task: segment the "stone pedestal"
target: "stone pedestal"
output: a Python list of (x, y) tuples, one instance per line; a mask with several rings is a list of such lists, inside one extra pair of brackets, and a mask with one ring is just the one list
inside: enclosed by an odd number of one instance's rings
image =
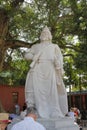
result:
[(72, 119), (69, 117), (63, 117), (65, 118), (51, 119), (43, 119), (39, 118), (38, 121), (39, 122), (44, 125), (44, 126), (46, 129), (47, 130), (79, 130), (79, 126), (75, 123), (74, 123), (73, 119)]

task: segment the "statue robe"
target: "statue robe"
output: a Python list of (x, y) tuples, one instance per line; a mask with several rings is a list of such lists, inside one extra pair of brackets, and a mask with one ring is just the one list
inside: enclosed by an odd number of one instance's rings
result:
[(63, 58), (60, 49), (57, 45), (50, 43), (41, 43), (39, 44), (33, 45), (29, 51), (25, 54), (25, 58), (28, 60), (32, 59), (31, 60), (33, 61), (30, 66), (31, 68), (28, 73), (27, 75), (25, 87), (25, 99), (28, 107), (35, 106), (36, 106), (38, 113), (41, 118), (53, 118), (64, 117), (64, 115), (68, 112), (67, 99), (67, 95), (65, 87), (62, 79), (63, 71)]

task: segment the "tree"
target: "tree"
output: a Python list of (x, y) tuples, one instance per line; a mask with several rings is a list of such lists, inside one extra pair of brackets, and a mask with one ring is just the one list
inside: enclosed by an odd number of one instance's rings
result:
[[(70, 69), (74, 70), (73, 71), (72, 74), (72, 78), (71, 80), (77, 85), (76, 83), (78, 78), (77, 78), (79, 74), (83, 74), (85, 78), (85, 79), (84, 83), (86, 87), (87, 81), (86, 79), (87, 75), (87, 69), (86, 65), (87, 59), (87, 29), (87, 10), (87, 1), (85, 0), (56, 0), (52, 1), (48, 0), (33, 0), (29, 3), (24, 1), (25, 0), (7, 0), (9, 1), (4, 0), (0, 0), (0, 52), (0, 66), (1, 76), (3, 72), (8, 75), (11, 82), (16, 83), (15, 75), (19, 75), (18, 74), (17, 72), (21, 70), (22, 64), (18, 65), (20, 61), (24, 63), (26, 66), (26, 64), (22, 57), (23, 49), (20, 47), (29, 48), (34, 44), (35, 44), (40, 41), (39, 40), (39, 36), (40, 32), (45, 25), (46, 25), (51, 28), (50, 29), (52, 33), (53, 38), (53, 42), (59, 45), (62, 50), (62, 52), (64, 56), (66, 69), (66, 73), (65, 73), (68, 77), (69, 78), (70, 77), (70, 73), (68, 72), (68, 68), (67, 64), (70, 64)], [(18, 77), (19, 77), (17, 80), (20, 81), (20, 77), (25, 77), (23, 74), (24, 72), (26, 76), (26, 72), (28, 68), (24, 67), (25, 68)], [(14, 60), (12, 55), (15, 53), (17, 57), (19, 54), (19, 61), (18, 59)]]
[[(1, 69), (6, 66), (7, 63), (3, 62), (5, 61), (6, 54), (8, 49), (10, 48), (12, 49), (20, 47), (30, 47), (32, 44), (37, 42), (41, 28), (45, 25), (48, 25), (51, 29), (51, 30), (53, 37), (53, 42), (59, 44), (60, 47), (64, 49), (67, 48), (72, 49), (79, 52), (85, 53), (78, 45), (74, 45), (65, 41), (67, 35), (67, 37), (71, 35), (73, 37), (77, 35), (79, 40), (82, 42), (85, 37), (86, 40), (86, 25), (87, 27), (86, 18), (86, 0), (77, 1), (75, 0), (69, 0), (71, 1), (65, 0), (61, 0), (57, 1), (55, 0), (51, 2), (48, 0), (47, 1), (35, 0), (28, 4), (27, 2), (25, 3), (24, 4), (24, 0), (16, 0), (10, 1), (12, 0), (5, 1), (7, 0), (1, 0), (0, 3), (1, 4), (0, 11), (0, 17), (2, 18), (0, 21), (0, 45), (1, 43), (0, 52), (0, 67)], [(30, 41), (31, 44), (30, 44), (26, 41)], [(43, 6), (43, 7), (41, 6), (42, 4)], [(22, 40), (19, 39), (24, 39)], [(20, 20), (20, 24), (19, 22)]]
[[(21, 42), (17, 40), (18, 36), (17, 35), (17, 28), (18, 30), (17, 25), (19, 23), (15, 24), (13, 23), (17, 21), (15, 20), (17, 19), (18, 21), (17, 16), (15, 19), (15, 15), (19, 15), (20, 13), (18, 12), (20, 12), (19, 7), (21, 6), (21, 2), (22, 4), (24, 0), (13, 0), (12, 2), (9, 0), (10, 1), (1, 0), (0, 3), (1, 4), (0, 11), (0, 18), (1, 16), (0, 23), (0, 69), (1, 71), (5, 62), (3, 61), (5, 61), (6, 51), (10, 48), (14, 49), (14, 48), (22, 46), (24, 46), (28, 47), (30, 45), (28, 44), (27, 46), (25, 42), (21, 41)], [(19, 29), (18, 33), (20, 33), (20, 26)], [(14, 40), (14, 37), (16, 37), (16, 40)], [(21, 16), (18, 16), (18, 17), (19, 18)], [(14, 32), (13, 30), (14, 27)], [(14, 20), (14, 22), (12, 21)]]

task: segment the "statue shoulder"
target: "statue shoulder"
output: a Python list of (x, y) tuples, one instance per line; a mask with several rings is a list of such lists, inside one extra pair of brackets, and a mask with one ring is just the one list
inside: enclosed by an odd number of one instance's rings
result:
[(55, 49), (60, 50), (59, 46), (56, 44), (52, 43), (52, 45), (54, 48)]
[(61, 50), (61, 48), (56, 44), (55, 43), (55, 48), (59, 50)]
[(32, 45), (32, 48), (36, 47), (40, 45), (40, 43), (35, 43), (37, 44)]
[(38, 43), (33, 45), (32, 45), (31, 49), (34, 50), (40, 46), (40, 44)]

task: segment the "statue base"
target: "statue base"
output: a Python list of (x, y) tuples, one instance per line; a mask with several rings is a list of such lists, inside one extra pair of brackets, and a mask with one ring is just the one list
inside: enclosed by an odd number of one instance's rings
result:
[(51, 119), (45, 119), (39, 118), (37, 121), (43, 125), (46, 129), (47, 130), (79, 130), (80, 129), (78, 125), (74, 122), (74, 120), (69, 117), (63, 117), (65, 118)]

